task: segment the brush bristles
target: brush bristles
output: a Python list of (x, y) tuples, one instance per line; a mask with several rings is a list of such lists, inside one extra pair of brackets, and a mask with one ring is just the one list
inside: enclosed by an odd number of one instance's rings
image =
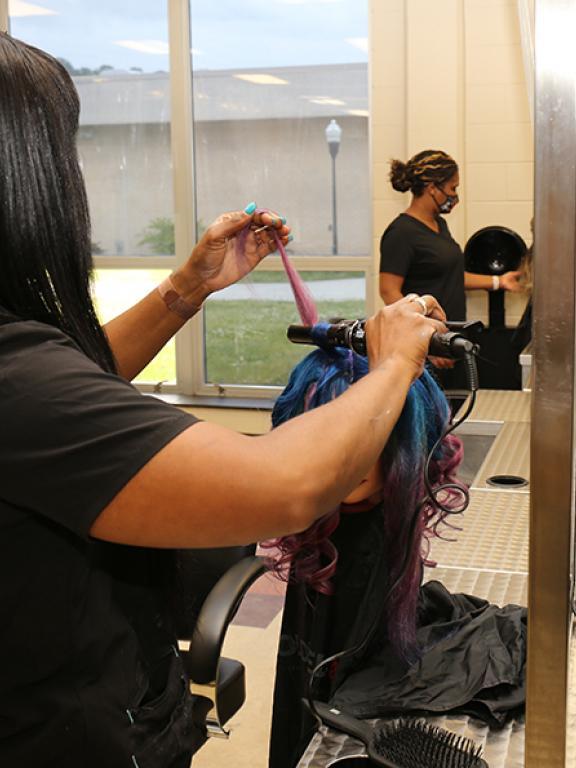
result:
[(486, 764), (481, 757), (481, 748), (470, 740), (420, 720), (399, 720), (376, 729), (373, 743), (375, 751), (381, 757), (400, 768), (472, 768), (486, 768)]

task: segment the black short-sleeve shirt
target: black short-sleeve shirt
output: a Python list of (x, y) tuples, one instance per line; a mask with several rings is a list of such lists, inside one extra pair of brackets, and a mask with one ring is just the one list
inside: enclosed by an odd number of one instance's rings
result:
[[(79, 768), (170, 766), (191, 742), (186, 686), (166, 607), (164, 583), (170, 553), (101, 542), (88, 535), (94, 519), (146, 462), (197, 419), (151, 397), (144, 396), (122, 378), (105, 372), (85, 356), (63, 332), (41, 323), (27, 321), (0, 325), (0, 601), (2, 621), (0, 636), (0, 765), (13, 768)], [(163, 762), (157, 753), (169, 756)]]
[(440, 230), (437, 234), (423, 223), (411, 216), (403, 213), (398, 216), (383, 233), (380, 244), (380, 272), (388, 272), (405, 278), (402, 289), (403, 294), (413, 293), (433, 295), (443, 307), (449, 320), (465, 320), (466, 314), (464, 279), (464, 258), (461, 248), (452, 237), (442, 216), (437, 218)]

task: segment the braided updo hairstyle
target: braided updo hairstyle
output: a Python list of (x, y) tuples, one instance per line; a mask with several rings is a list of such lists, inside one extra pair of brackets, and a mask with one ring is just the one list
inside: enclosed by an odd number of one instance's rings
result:
[(406, 163), (396, 159), (391, 160), (391, 168), (389, 176), (392, 186), (396, 191), (405, 192), (409, 190), (417, 197), (421, 196), (426, 185), (430, 183), (440, 185), (451, 179), (458, 170), (458, 164), (446, 153), (439, 150), (424, 150), (415, 155)]

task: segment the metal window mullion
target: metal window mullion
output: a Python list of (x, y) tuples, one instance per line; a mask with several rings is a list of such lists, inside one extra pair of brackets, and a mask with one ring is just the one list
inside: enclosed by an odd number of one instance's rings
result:
[[(202, 396), (209, 396), (214, 397), (217, 403), (218, 397), (235, 398), (267, 399), (274, 398), (282, 391), (283, 386), (263, 385), (260, 386), (254, 385), (203, 383), (195, 394)], [(162, 391), (165, 391), (163, 387)]]
[[(195, 215), (192, 84), (190, 24), (190, 13), (189, 0), (168, 0), (168, 15), (170, 55), (171, 131), (171, 149), (173, 172), (176, 265), (184, 264), (195, 242)], [(201, 311), (192, 321), (188, 322), (176, 336), (176, 367), (178, 387), (183, 393), (195, 393), (203, 382), (204, 364), (203, 315)]]
[(530, 550), (528, 632), (526, 768), (565, 768), (567, 755), (570, 618), (570, 574), (574, 511), (574, 414), (576, 317), (574, 300), (576, 291), (576, 57), (572, 38), (576, 17), (576, 0), (536, 0), (535, 83), (535, 262), (533, 352), (535, 375), (532, 393)]
[(0, 31), (5, 32), (9, 31), (9, 13), (8, 4), (9, 0), (0, 0)]

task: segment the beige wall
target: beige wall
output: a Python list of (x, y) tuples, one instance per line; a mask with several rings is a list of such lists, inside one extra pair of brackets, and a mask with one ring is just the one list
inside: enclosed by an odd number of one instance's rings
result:
[[(533, 142), (516, 4), (515, 0), (442, 0), (432, 3), (427, 0), (373, 0), (371, 6), (371, 129), (370, 134), (373, 178), (373, 248), (375, 268), (377, 272), (379, 238), (384, 228), (408, 203), (408, 197), (393, 191), (387, 179), (390, 157), (405, 159), (425, 148), (441, 148), (454, 156), (461, 169), (461, 203), (448, 220), (452, 233), (463, 248), (469, 236), (484, 226), (503, 225), (515, 230), (529, 243), (533, 201)], [(485, 292), (476, 292), (469, 299), (469, 317), (482, 317), (487, 303)], [(522, 311), (523, 299), (509, 296), (507, 322), (512, 325)], [(377, 284), (374, 280), (374, 301), (378, 303)]]

